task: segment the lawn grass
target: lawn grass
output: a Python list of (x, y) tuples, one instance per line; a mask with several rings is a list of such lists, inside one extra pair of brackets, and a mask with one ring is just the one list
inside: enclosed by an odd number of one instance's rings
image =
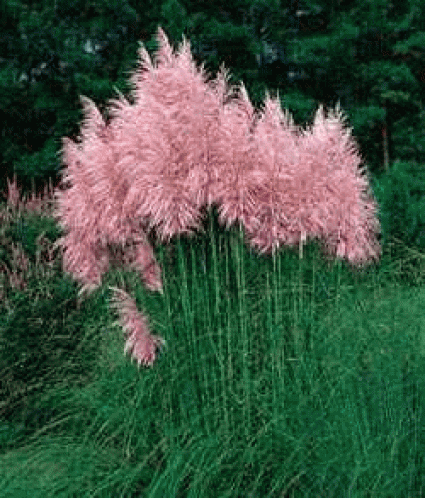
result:
[[(425, 288), (422, 283), (424, 254), (387, 242), (380, 263), (361, 273), (353, 272), (343, 261), (327, 261), (316, 242), (299, 249), (282, 249), (274, 258), (255, 254), (243, 241), (239, 230), (219, 228), (215, 211), (207, 218), (205, 233), (155, 248), (162, 270), (164, 296), (145, 290), (137, 273), (116, 266), (108, 272), (101, 287), (85, 300), (77, 300), (77, 284), (61, 271), (61, 255), (48, 253), (59, 233), (51, 217), (18, 213), (2, 204), (0, 310), (0, 488), (2, 497), (191, 498), (318, 497), (418, 497), (425, 494), (424, 440), (425, 352)], [(111, 297), (110, 285), (127, 289), (147, 317), (152, 331), (166, 339), (166, 345), (152, 368), (139, 368), (123, 353), (124, 337), (108, 304)]]

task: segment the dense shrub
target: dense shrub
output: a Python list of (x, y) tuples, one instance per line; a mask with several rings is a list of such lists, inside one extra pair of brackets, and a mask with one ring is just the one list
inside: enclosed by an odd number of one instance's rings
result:
[(374, 180), (374, 191), (380, 207), (380, 218), (384, 243), (394, 236), (409, 246), (415, 246), (421, 248), (425, 248), (425, 166), (412, 161), (408, 162), (396, 160), (392, 166), (390, 172)]

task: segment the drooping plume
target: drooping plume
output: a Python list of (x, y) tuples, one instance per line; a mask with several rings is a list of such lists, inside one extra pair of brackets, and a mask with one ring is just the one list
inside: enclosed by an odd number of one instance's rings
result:
[(111, 287), (113, 293), (111, 306), (116, 309), (119, 316), (118, 323), (124, 330), (127, 335), (126, 346), (125, 344), (124, 353), (129, 351), (136, 360), (139, 366), (142, 364), (146, 366), (151, 366), (156, 358), (158, 348), (164, 345), (165, 341), (160, 337), (151, 334), (147, 320), (144, 316), (139, 313), (135, 301), (126, 292), (119, 288)]
[[(55, 243), (64, 249), (63, 262), (64, 270), (72, 274), (83, 286), (81, 291), (86, 290), (92, 291), (100, 285), (102, 276), (109, 268), (110, 251), (107, 245), (114, 244), (124, 245), (138, 238), (138, 243), (146, 246), (144, 252), (147, 256), (151, 248), (143, 230), (147, 226), (146, 221), (135, 217), (124, 210), (123, 201), (128, 193), (129, 185), (125, 171), (126, 155), (115, 141), (113, 127), (106, 125), (99, 111), (90, 99), (81, 97), (85, 113), (85, 120), (81, 131), (80, 144), (64, 137), (62, 151), (63, 161), (67, 167), (63, 173), (63, 182), (71, 185), (67, 190), (56, 192), (57, 208), (56, 216), (66, 234)], [(147, 259), (142, 266), (147, 268), (152, 261), (153, 256)], [(162, 290), (162, 284), (159, 276), (156, 290)], [(160, 272), (157, 265), (156, 273)]]

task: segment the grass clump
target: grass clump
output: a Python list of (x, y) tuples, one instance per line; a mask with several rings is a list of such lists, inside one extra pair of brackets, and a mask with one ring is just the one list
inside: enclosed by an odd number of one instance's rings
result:
[[(78, 301), (76, 284), (61, 272), (60, 254), (48, 252), (56, 236), (47, 212), (33, 224), (31, 214), (2, 205), (1, 262), (0, 355), (1, 402), (0, 415), (0, 488), (4, 497), (30, 496), (87, 497), (184, 497), (389, 496), (421, 496), (424, 484), (424, 447), (423, 425), (425, 329), (422, 255), (404, 246), (404, 257), (394, 257), (394, 245), (386, 244), (380, 264), (359, 274), (340, 262), (325, 261), (317, 244), (306, 245), (301, 253), (283, 249), (275, 258), (259, 257), (244, 244), (237, 229), (226, 231), (218, 226), (215, 211), (206, 222), (206, 233), (189, 240), (182, 238), (155, 250), (163, 270), (164, 296), (148, 292), (130, 269), (111, 268), (102, 287), (84, 301)], [(149, 318), (151, 328), (168, 342), (153, 368), (137, 370), (123, 353), (124, 340), (107, 306), (111, 296), (107, 286), (119, 284), (130, 289)]]

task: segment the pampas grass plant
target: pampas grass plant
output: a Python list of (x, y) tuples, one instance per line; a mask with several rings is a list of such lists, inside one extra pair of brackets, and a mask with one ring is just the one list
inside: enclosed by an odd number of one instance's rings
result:
[[(163, 267), (164, 295), (150, 292), (119, 256), (105, 276), (104, 286), (78, 305), (75, 281), (62, 270), (62, 254), (53, 247), (61, 232), (55, 226), (52, 200), (46, 199), (42, 211), (30, 212), (16, 195), (20, 207), (1, 204), (1, 242), (6, 251), (1, 260), (0, 353), (1, 390), (0, 421), (0, 488), (5, 498), (23, 495), (71, 497), (81, 496), (138, 498), (159, 496), (240, 497), (383, 495), (402, 497), (423, 493), (423, 401), (424, 393), (423, 290), (412, 274), (406, 286), (405, 266), (416, 256), (416, 275), (423, 274), (423, 258), (404, 247), (405, 259), (394, 259), (391, 245), (386, 246), (379, 265), (359, 274), (337, 261), (325, 261), (317, 244), (306, 243), (301, 260), (297, 248), (278, 252), (274, 258), (264, 257), (243, 242), (237, 227), (223, 228), (215, 208), (195, 239), (181, 237), (155, 250), (158, 263)], [(135, 295), (134, 301), (147, 312), (145, 326), (166, 338), (168, 347), (155, 361), (155, 368), (136, 371), (122, 354), (122, 340), (108, 312), (111, 286)], [(35, 241), (36, 253), (31, 253), (29, 238)], [(131, 304), (125, 316), (135, 312)]]
[[(109, 263), (108, 244), (136, 243), (137, 253), (134, 262), (150, 290), (162, 290), (160, 272), (147, 238), (147, 230), (155, 229), (161, 242), (170, 241), (172, 237), (193, 233), (200, 225), (201, 210), (218, 206), (221, 223), (227, 227), (235, 224), (244, 229), (249, 243), (261, 253), (274, 253), (279, 247), (304, 244), (307, 238), (320, 238), (325, 242), (327, 251), (358, 265), (378, 258), (381, 250), (378, 243), (379, 223), (375, 216), (376, 205), (360, 166), (362, 161), (349, 131), (343, 127), (342, 115), (338, 109), (327, 117), (320, 106), (311, 130), (302, 131), (295, 127), (289, 115), (282, 113), (277, 99), (266, 98), (265, 109), (254, 125), (255, 111), (242, 83), (240, 90), (228, 87), (224, 67), (213, 82), (208, 82), (203, 70), (195, 67), (190, 50), (190, 45), (185, 39), (175, 55), (163, 30), (158, 28), (159, 47), (155, 66), (142, 45), (139, 52), (140, 66), (131, 78), (134, 105), (122, 98), (112, 101), (112, 118), (108, 126), (91, 100), (82, 98), (85, 114), (80, 143), (63, 139), (64, 183), (69, 182), (70, 188), (58, 194), (57, 220), (67, 232), (58, 243), (64, 250), (64, 269), (85, 285), (82, 290), (98, 288)], [(137, 362), (152, 365), (158, 341), (152, 339), (143, 326), (144, 317), (135, 318), (135, 308), (117, 307), (123, 321), (134, 326), (125, 350), (131, 349)]]
[[(81, 143), (63, 142), (70, 185), (41, 197), (21, 200), (16, 177), (0, 205), (0, 485), (2, 496), (122, 498), (189, 497), (201, 498), (319, 496), (420, 496), (424, 494), (424, 329), (423, 255), (404, 246), (404, 258), (394, 257), (390, 241), (382, 250), (378, 264), (365, 266), (378, 255), (372, 199), (358, 169), (359, 157), (341, 123), (339, 110), (326, 114), (320, 109), (310, 130), (296, 130), (287, 114), (283, 120), (275, 100), (267, 99), (264, 114), (255, 117), (246, 96), (234, 101), (220, 97), (220, 77), (212, 87), (181, 84), (198, 75), (187, 62), (189, 50), (174, 58), (163, 38), (159, 66), (138, 74), (141, 99), (133, 105), (125, 104), (107, 126), (90, 101), (83, 101), (88, 114)], [(212, 105), (200, 108), (199, 123), (183, 119), (182, 96), (201, 102), (202, 90)], [(122, 353), (123, 340), (108, 310), (113, 307), (127, 336), (126, 347), (138, 364), (153, 367), (137, 370)], [(189, 148), (180, 126), (205, 138), (196, 150)], [(94, 289), (89, 299), (79, 300), (77, 285)], [(152, 131), (151, 142), (145, 137), (144, 113)], [(155, 113), (147, 104), (158, 90)], [(406, 284), (406, 267), (415, 264)], [(123, 125), (134, 118), (140, 127)], [(181, 200), (167, 195), (178, 190)], [(234, 150), (221, 145), (230, 140)]]

